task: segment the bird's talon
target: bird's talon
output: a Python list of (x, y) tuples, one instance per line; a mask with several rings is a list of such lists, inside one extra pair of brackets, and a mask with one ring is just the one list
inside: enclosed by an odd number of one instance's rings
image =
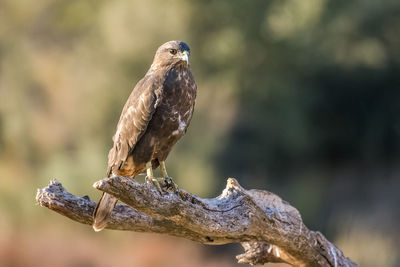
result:
[(145, 182), (149, 184), (151, 183), (152, 184), (156, 187), (157, 191), (160, 191), (158, 192), (162, 193), (162, 189), (160, 185), (160, 180), (162, 179), (158, 178), (150, 178), (146, 176), (145, 178)]
[(173, 180), (169, 177), (165, 177), (164, 180), (165, 185), (168, 187), (171, 185), (172, 181)]
[(169, 181), (168, 177), (165, 177), (164, 179), (164, 183), (166, 187), (169, 187), (170, 182)]
[(165, 181), (167, 188), (172, 188), (175, 194), (178, 194), (179, 191), (178, 186), (176, 183), (174, 183), (173, 179), (170, 177), (165, 177)]

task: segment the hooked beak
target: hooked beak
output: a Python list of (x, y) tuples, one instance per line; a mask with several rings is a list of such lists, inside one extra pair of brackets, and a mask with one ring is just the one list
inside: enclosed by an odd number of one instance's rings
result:
[(189, 64), (189, 52), (185, 50), (185, 51), (182, 52), (180, 56), (180, 58), (181, 60), (187, 62), (185, 63)]

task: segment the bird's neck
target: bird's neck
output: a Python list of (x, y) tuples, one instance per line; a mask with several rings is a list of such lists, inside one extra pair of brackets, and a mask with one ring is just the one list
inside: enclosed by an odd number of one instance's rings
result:
[(147, 74), (157, 73), (164, 74), (166, 73), (173, 68), (189, 68), (188, 62), (180, 61), (173, 64), (166, 65), (162, 65), (159, 63), (153, 62), (148, 71)]

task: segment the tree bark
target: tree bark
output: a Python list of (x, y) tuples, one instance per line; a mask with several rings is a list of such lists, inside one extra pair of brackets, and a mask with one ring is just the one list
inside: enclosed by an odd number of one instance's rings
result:
[[(240, 242), (244, 248), (245, 252), (237, 257), (239, 263), (248, 263), (252, 265), (264, 264), (270, 262), (283, 262), (295, 266), (358, 266), (344, 255), (341, 251), (320, 233), (309, 230), (303, 223), (299, 211), (275, 194), (261, 190), (247, 190), (241, 187), (235, 179), (229, 177), (226, 187), (220, 196), (212, 199), (203, 199), (181, 189), (178, 194), (174, 194), (171, 189), (164, 187), (161, 194), (152, 184), (143, 184), (129, 178), (116, 176), (95, 182), (94, 187), (110, 194), (127, 204), (116, 205), (106, 229), (126, 230), (141, 232), (162, 233), (184, 238), (205, 244), (213, 245)], [(93, 221), (92, 214), (96, 204), (87, 197), (77, 197), (67, 192), (58, 181), (53, 180), (46, 188), (38, 189), (36, 200), (39, 204), (78, 222), (91, 225)]]

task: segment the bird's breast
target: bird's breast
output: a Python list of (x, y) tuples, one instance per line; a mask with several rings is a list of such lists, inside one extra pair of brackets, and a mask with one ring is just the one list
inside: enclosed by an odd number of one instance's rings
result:
[(164, 86), (162, 100), (156, 112), (160, 117), (160, 129), (164, 134), (169, 136), (169, 138), (180, 138), (186, 131), (192, 116), (195, 102), (196, 92), (196, 86), (189, 69), (185, 68), (177, 68), (172, 70), (171, 70), (166, 79)]

